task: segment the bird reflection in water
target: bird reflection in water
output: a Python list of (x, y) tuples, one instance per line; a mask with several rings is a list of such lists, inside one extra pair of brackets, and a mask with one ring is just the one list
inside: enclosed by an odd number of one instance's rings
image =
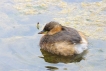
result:
[(82, 60), (84, 60), (84, 57), (88, 51), (86, 49), (83, 53), (71, 56), (67, 56), (57, 55), (50, 53), (44, 50), (40, 49), (41, 52), (44, 57), (39, 57), (42, 58), (46, 61), (44, 62), (53, 63), (60, 63), (58, 62), (66, 63), (79, 62)]
[(46, 70), (58, 70), (58, 68), (57, 67), (49, 66), (44, 66), (48, 69)]

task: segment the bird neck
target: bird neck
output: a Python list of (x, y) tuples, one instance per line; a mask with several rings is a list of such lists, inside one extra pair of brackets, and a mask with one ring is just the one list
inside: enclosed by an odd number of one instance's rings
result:
[(53, 29), (48, 32), (48, 35), (52, 35), (57, 33), (61, 31), (62, 29), (63, 28), (59, 25), (56, 25)]

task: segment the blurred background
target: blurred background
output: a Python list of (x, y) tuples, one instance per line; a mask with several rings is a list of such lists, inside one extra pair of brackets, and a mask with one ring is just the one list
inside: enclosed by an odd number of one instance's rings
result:
[[(0, 3), (0, 71), (105, 71), (106, 69), (106, 19), (105, 21), (106, 15), (106, 0), (1, 0)], [(65, 57), (53, 55), (44, 51), (40, 50), (39, 43), (39, 41), (42, 35), (38, 35), (38, 32), (43, 29), (44, 25), (51, 21), (56, 21), (65, 26), (71, 27), (76, 29), (84, 33), (86, 36), (89, 43), (89, 48), (85, 56), (80, 55), (73, 57)], [(39, 22), (39, 26), (37, 26), (38, 21)]]

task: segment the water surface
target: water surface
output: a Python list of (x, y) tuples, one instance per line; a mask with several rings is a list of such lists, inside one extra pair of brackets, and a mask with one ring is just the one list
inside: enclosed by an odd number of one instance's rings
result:
[[(71, 0), (73, 1), (67, 0), (4, 0), (0, 2), (0, 14), (1, 12), (0, 19), (0, 67), (0, 71), (105, 71), (106, 69), (106, 20), (105, 22), (106, 14), (106, 1), (104, 0), (77, 0)], [(53, 55), (42, 50), (40, 50), (39, 43), (39, 41), (42, 35), (38, 35), (38, 32), (43, 28), (46, 23), (50, 22), (51, 21), (56, 21), (65, 26), (66, 26), (72, 27), (84, 33), (87, 37), (89, 44), (88, 48), (89, 47), (88, 51), (84, 53), (85, 55), (83, 56), (81, 55), (69, 57), (65, 57), (61, 56)], [(37, 25), (38, 21), (40, 24), (40, 29), (37, 29)]]

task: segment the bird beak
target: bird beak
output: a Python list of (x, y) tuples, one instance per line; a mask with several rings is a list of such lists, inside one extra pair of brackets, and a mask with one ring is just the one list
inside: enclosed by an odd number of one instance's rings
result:
[(41, 31), (37, 34), (47, 34), (47, 31)]

